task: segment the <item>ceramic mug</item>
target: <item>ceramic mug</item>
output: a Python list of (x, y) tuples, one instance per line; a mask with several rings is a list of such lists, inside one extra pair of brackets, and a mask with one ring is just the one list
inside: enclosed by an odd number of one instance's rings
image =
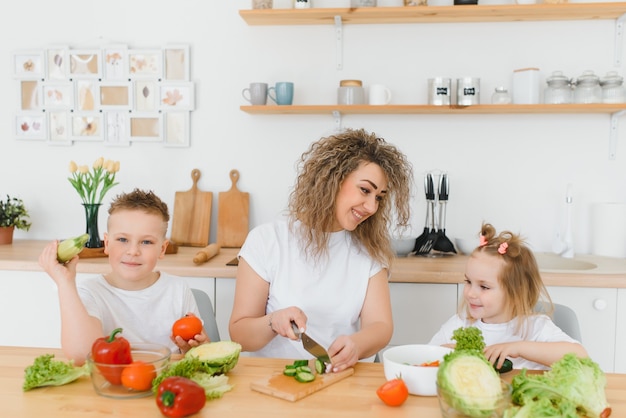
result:
[(372, 84), (369, 88), (369, 105), (388, 105), (391, 101), (391, 91), (385, 86), (381, 84)]
[(255, 82), (256, 83), (250, 83), (249, 87), (242, 90), (242, 97), (253, 105), (266, 105), (267, 101), (268, 89), (268, 84)]
[[(273, 100), (277, 105), (290, 105), (293, 103), (294, 89), (294, 82), (277, 82), (274, 87), (268, 87), (268, 94), (269, 98)], [(271, 95), (273, 91), (274, 95)]]

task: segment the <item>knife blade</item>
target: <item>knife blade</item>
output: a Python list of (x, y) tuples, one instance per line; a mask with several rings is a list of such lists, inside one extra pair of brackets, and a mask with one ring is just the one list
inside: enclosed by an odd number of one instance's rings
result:
[(295, 323), (292, 320), (291, 324), (294, 332), (298, 337), (301, 341), (305, 350), (321, 361), (326, 364), (331, 364), (330, 356), (328, 354), (325, 348), (324, 348), (318, 343), (305, 333), (300, 331)]

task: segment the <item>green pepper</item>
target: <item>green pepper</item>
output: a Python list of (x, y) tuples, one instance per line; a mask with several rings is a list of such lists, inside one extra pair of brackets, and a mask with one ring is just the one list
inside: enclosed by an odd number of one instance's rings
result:
[(121, 336), (116, 338), (117, 334), (122, 332), (122, 328), (115, 328), (110, 336), (98, 338), (92, 345), (92, 358), (103, 376), (113, 385), (121, 385), (121, 379), (122, 367), (108, 367), (102, 364), (118, 365), (131, 364), (132, 360), (130, 342)]
[(159, 384), (156, 397), (156, 402), (161, 413), (167, 417), (174, 418), (179, 418), (194, 414), (202, 409), (206, 402), (206, 396), (204, 388), (197, 383), (188, 378), (177, 376), (172, 376), (165, 379)]

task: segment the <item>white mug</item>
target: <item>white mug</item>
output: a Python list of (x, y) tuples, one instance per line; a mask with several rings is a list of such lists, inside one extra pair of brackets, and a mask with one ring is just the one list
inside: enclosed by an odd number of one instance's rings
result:
[(540, 72), (538, 68), (525, 68), (514, 70), (513, 75), (513, 85), (512, 98), (514, 104), (536, 104), (540, 103)]
[(388, 105), (391, 101), (391, 91), (385, 86), (381, 84), (372, 84), (369, 89), (369, 105)]

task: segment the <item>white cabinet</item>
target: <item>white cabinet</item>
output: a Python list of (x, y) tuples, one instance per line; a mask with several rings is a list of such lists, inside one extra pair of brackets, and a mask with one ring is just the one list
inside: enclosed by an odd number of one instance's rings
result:
[(234, 302), (235, 286), (236, 279), (231, 278), (217, 278), (215, 282), (216, 300), (215, 299), (216, 318), (221, 340), (230, 340), (230, 337), (228, 327), (231, 314)]
[(615, 333), (616, 337), (615, 352), (615, 364), (614, 373), (626, 373), (626, 289), (618, 289), (617, 303), (616, 328)]
[(581, 329), (582, 343), (593, 360), (597, 362), (605, 372), (613, 372), (615, 367), (616, 327), (617, 303), (618, 289), (610, 288), (555, 287), (547, 287), (551, 297), (554, 303), (560, 303), (568, 306), (576, 312)]
[(429, 342), (432, 337), (439, 329), (441, 325), (456, 313), (457, 299), (457, 284), (396, 283), (390, 283), (391, 300), (394, 324), (394, 332), (389, 345), (418, 344), (424, 344)]

